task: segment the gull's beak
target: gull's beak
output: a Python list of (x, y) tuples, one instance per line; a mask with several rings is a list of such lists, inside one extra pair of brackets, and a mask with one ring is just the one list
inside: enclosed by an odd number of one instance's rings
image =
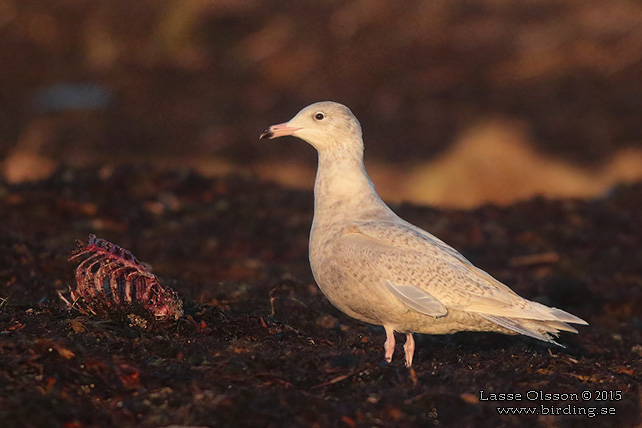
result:
[(272, 139), (280, 137), (285, 136), (293, 135), (296, 131), (300, 130), (301, 128), (290, 127), (287, 122), (279, 124), (275, 125), (272, 125), (262, 132), (259, 138), (262, 139)]

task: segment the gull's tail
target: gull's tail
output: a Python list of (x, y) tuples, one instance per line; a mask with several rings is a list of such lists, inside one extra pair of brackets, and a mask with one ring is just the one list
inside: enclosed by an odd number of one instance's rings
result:
[(566, 331), (574, 333), (578, 333), (578, 331), (567, 323), (589, 325), (586, 321), (569, 313), (556, 308), (547, 308), (555, 315), (555, 319), (545, 320), (539, 320), (524, 318), (516, 318), (493, 315), (488, 315), (480, 314), (485, 318), (507, 329), (536, 339), (555, 344), (561, 347), (566, 347), (553, 339), (558, 337), (560, 331)]

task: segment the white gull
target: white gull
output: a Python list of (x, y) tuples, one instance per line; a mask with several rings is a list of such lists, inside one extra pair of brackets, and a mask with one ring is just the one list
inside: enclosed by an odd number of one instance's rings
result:
[(288, 122), (271, 126), (262, 133), (260, 138), (274, 138), (291, 135), (307, 142), (318, 150), (318, 167), (314, 191), (315, 198), (314, 217), (310, 234), (309, 255), (312, 272), (319, 287), (332, 304), (351, 317), (376, 325), (383, 325), (387, 338), (384, 345), (386, 362), (391, 362), (395, 346), (394, 331), (406, 334), (405, 352), (406, 366), (411, 367), (415, 347), (412, 333), (447, 334), (462, 331), (492, 331), (507, 334), (522, 334), (559, 345), (554, 339), (561, 331), (578, 332), (566, 323), (587, 324), (584, 320), (562, 310), (524, 299), (487, 273), (473, 265), (457, 251), (436, 237), (398, 217), (378, 196), (364, 168), (363, 159), (364, 149), (360, 124), (349, 108), (338, 103), (326, 101), (313, 104), (303, 109)]

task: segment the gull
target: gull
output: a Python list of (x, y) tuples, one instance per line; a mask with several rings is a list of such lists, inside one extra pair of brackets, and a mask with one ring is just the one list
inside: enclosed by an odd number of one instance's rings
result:
[(523, 298), (489, 274), (475, 266), (456, 250), (438, 238), (398, 217), (380, 198), (366, 172), (363, 160), (364, 147), (360, 123), (347, 106), (334, 102), (326, 101), (312, 104), (303, 109), (287, 122), (270, 126), (260, 135), (261, 139), (294, 136), (312, 145), (318, 151), (318, 166), (314, 189), (314, 213), (309, 242), (309, 259), (313, 276), (320, 289), (333, 305), (346, 314), (359, 320), (384, 327), (386, 338), (384, 345), (385, 361), (391, 363), (395, 347), (395, 331), (407, 335), (404, 347), (406, 366), (411, 369), (415, 347), (413, 332), (428, 334), (450, 334), (460, 331), (490, 331), (508, 334), (521, 334), (561, 346), (554, 339), (561, 331), (578, 332), (567, 323), (588, 325), (585, 321), (567, 312)]

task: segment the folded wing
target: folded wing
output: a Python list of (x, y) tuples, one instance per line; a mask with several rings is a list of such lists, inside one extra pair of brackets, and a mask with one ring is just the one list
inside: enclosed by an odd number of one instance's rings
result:
[(458, 252), (441, 240), (406, 222), (365, 221), (353, 223), (343, 241), (355, 258), (367, 255), (390, 261), (373, 267), (381, 274), (381, 282), (389, 292), (411, 309), (429, 316), (438, 317), (445, 316), (449, 309), (477, 313), (484, 318), (510, 330), (553, 343), (552, 337), (560, 330), (578, 332), (566, 323), (587, 324), (585, 321), (567, 312), (525, 299), (481, 269), (477, 268)]

